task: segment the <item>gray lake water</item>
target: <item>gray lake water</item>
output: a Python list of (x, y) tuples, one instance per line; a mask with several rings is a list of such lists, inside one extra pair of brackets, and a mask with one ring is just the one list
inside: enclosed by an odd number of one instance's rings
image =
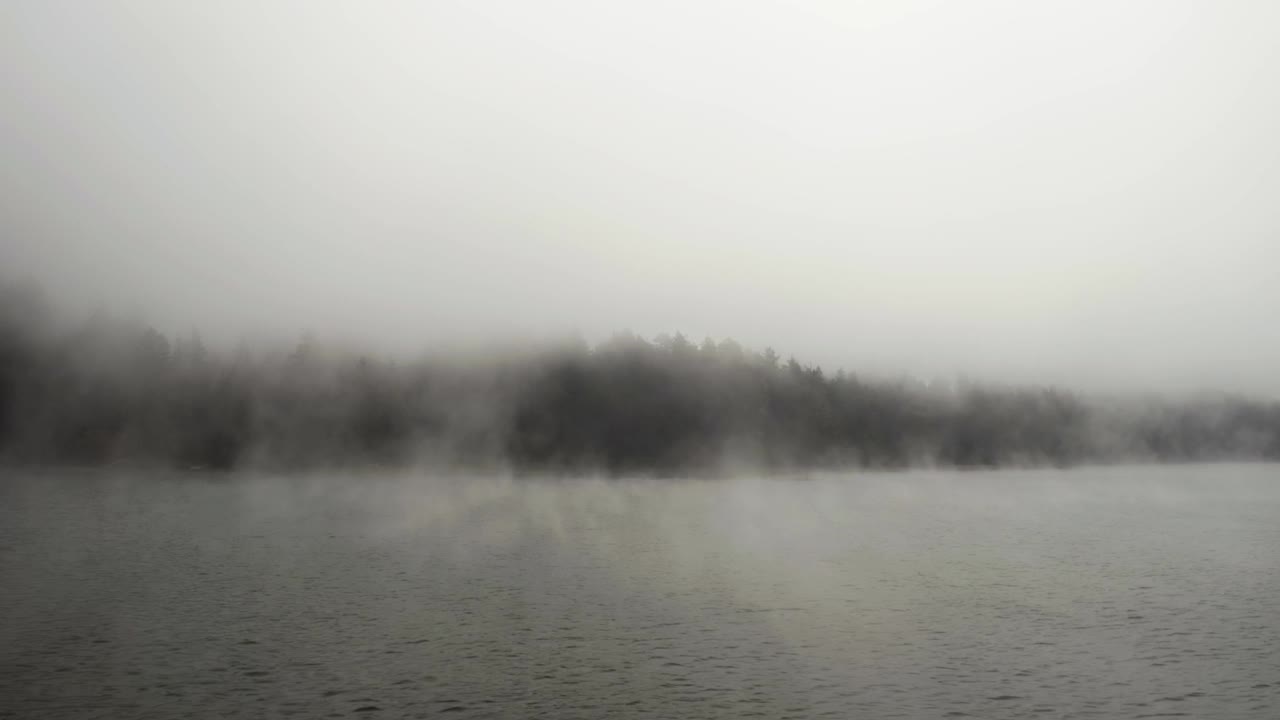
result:
[(1010, 718), (1280, 718), (1280, 466), (1239, 465), (956, 473), (859, 474), (770, 481), (454, 481), (436, 478), (142, 476), (8, 472), (0, 483), (0, 716), (28, 718), (326, 717), (679, 718)]

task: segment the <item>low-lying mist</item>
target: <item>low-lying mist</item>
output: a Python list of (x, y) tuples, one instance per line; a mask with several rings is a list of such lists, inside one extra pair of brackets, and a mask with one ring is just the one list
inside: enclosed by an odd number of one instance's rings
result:
[(1011, 387), (973, 383), (927, 384), (908, 379), (872, 379), (784, 360), (772, 350), (750, 351), (729, 340), (693, 343), (678, 334), (649, 340), (626, 332), (592, 347), (581, 341), (548, 343), (486, 354), (445, 353), (412, 361), (375, 357), (306, 337), (289, 349), (242, 347), (232, 352), (207, 348), (197, 337), (169, 337), (144, 324), (99, 313), (77, 324), (58, 321), (38, 287), (6, 284), (0, 291), (0, 457), (11, 464), (157, 465), (191, 469), (312, 470), (330, 468), (399, 468), (428, 465), (465, 473), (647, 475), (708, 475), (865, 467), (1065, 466), (1082, 463), (1280, 459), (1280, 403), (1227, 396), (1096, 398), (1048, 387)]

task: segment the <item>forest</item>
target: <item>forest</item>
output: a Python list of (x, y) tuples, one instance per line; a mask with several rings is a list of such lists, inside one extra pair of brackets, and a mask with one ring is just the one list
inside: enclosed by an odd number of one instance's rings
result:
[(551, 343), (483, 356), (442, 353), (409, 360), (371, 356), (305, 337), (287, 350), (210, 351), (197, 336), (169, 337), (143, 323), (97, 313), (78, 323), (57, 322), (42, 291), (28, 283), (0, 285), (0, 461), (12, 465), (133, 465), (215, 470), (252, 469), (279, 471), (436, 465), (458, 470), (526, 474), (691, 475), (849, 468), (1064, 466), (1085, 463), (1280, 460), (1280, 403), (1215, 394), (1171, 398), (1085, 396), (1059, 388), (970, 383), (927, 384), (908, 378), (872, 378), (806, 365), (767, 349), (756, 353), (730, 340), (693, 342), (678, 333), (648, 339), (626, 332), (593, 346), (581, 341)]

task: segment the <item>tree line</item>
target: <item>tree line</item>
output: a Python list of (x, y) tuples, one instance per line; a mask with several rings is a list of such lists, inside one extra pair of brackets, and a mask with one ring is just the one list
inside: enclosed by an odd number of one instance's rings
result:
[(1097, 462), (1280, 459), (1280, 403), (1219, 395), (1177, 399), (1098, 399), (1051, 387), (1007, 387), (971, 383), (939, 385), (904, 379), (871, 379), (783, 359), (770, 349), (754, 353), (729, 340), (694, 343), (679, 334), (647, 339), (627, 332), (592, 347), (581, 341), (542, 345), (484, 357), (444, 355), (407, 362), (328, 347), (308, 336), (286, 351), (211, 352), (197, 337), (169, 337), (144, 324), (98, 314), (76, 325), (59, 326), (38, 289), (14, 284), (0, 286), (0, 459), (16, 464), (155, 464), (181, 468), (289, 470), (438, 463), (484, 471), (501, 469), (524, 473), (688, 474), (828, 468), (1059, 466)]

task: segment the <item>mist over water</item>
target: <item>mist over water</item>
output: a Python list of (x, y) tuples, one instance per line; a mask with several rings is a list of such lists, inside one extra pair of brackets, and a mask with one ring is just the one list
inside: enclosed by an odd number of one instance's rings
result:
[(192, 477), (30, 473), (0, 486), (0, 613), (0, 711), (14, 717), (262, 717), (367, 714), (374, 717), (764, 717), (1163, 717), (1263, 718), (1280, 702), (1280, 617), (1272, 599), (1280, 589), (1280, 484), (1274, 467), (1241, 465), (1024, 472), (868, 474), (703, 482), (450, 480), (424, 477)]
[(1280, 706), (1280, 265), (1280, 3), (1202, 0), (778, 0), (601, 2), (594, 0), (216, 0), (0, 0), (0, 720), (135, 718), (983, 718), (1275, 720)]

